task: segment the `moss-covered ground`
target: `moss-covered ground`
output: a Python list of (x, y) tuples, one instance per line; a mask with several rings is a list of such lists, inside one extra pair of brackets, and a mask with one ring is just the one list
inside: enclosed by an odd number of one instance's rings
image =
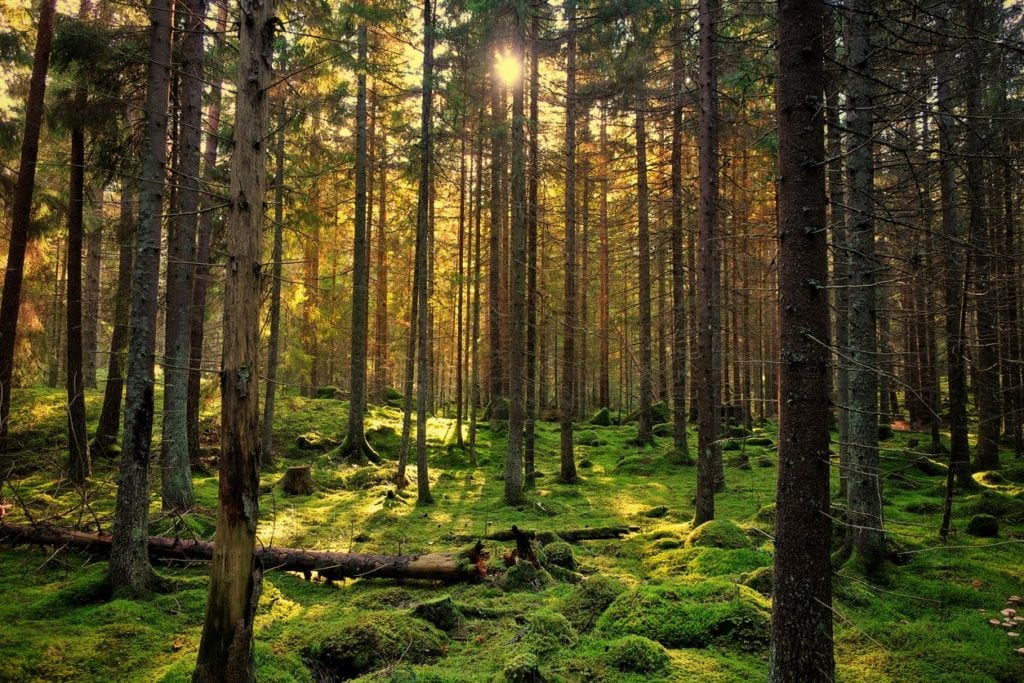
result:
[[(331, 450), (344, 437), (346, 403), (288, 396), (279, 400), (275, 464), (263, 472), (261, 543), (358, 552), (402, 553), (459, 549), (462, 537), (510, 527), (549, 530), (632, 524), (641, 530), (623, 540), (583, 542), (572, 546), (578, 571), (591, 578), (580, 585), (558, 580), (543, 590), (512, 590), (498, 581), (447, 586), (364, 579), (331, 584), (276, 571), (266, 574), (256, 628), (256, 668), (260, 681), (361, 680), (418, 681), (766, 681), (770, 599), (775, 465), (773, 424), (764, 425), (749, 440), (735, 435), (726, 452), (728, 487), (717, 499), (717, 526), (691, 530), (695, 468), (677, 464), (665, 436), (652, 448), (629, 447), (635, 426), (579, 425), (581, 484), (557, 484), (557, 424), (537, 423), (539, 480), (526, 505), (512, 509), (501, 503), (504, 437), (481, 428), (478, 465), (470, 468), (466, 452), (452, 445), (454, 421), (437, 417), (428, 424), (433, 507), (416, 507), (414, 493), (389, 498), (392, 460), (383, 468), (337, 463)], [(835, 650), (840, 681), (1024, 681), (1023, 643), (991, 624), (1010, 596), (1024, 594), (1024, 466), (1004, 453), (1005, 470), (998, 475), (978, 473), (979, 492), (960, 496), (954, 508), (956, 532), (945, 546), (938, 541), (944, 474), (941, 467), (913, 467), (915, 442), (928, 443), (924, 435), (897, 432), (884, 442), (886, 523), (907, 564), (892, 566), (885, 576), (868, 581), (843, 568), (835, 577)], [(161, 567), (177, 590), (140, 601), (105, 600), (101, 590), (105, 561), (65, 551), (3, 548), (0, 552), (0, 681), (187, 681), (194, 663), (207, 598), (204, 567)], [(32, 389), (15, 394), (12, 430), (23, 450), (4, 462), (4, 496), (13, 504), (6, 521), (38, 520), (110, 530), (116, 463), (97, 460), (92, 484), (80, 491), (59, 476), (65, 437), (63, 391)], [(154, 489), (151, 512), (153, 532), (210, 537), (217, 492), (215, 473), (194, 472), (198, 507), (182, 520), (163, 515)], [(401, 415), (395, 408), (371, 408), (367, 420), (372, 445), (387, 459), (396, 458)], [(276, 485), (288, 465), (311, 464), (316, 491), (307, 497), (285, 497)], [(964, 533), (970, 517), (990, 513), (1000, 524), (997, 538), (977, 538)], [(504, 570), (501, 556), (512, 544), (489, 543), (495, 573)], [(101, 396), (89, 394), (89, 418), (95, 420)], [(449, 595), (449, 600), (416, 611), (415, 607)], [(212, 431), (215, 405), (204, 418)], [(551, 552), (566, 563), (563, 545)]]

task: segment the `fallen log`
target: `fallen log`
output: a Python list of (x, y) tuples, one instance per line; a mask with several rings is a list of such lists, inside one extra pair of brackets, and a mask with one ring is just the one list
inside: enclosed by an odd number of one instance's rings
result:
[[(449, 581), (472, 581), (485, 577), (487, 555), (479, 544), (462, 552), (394, 555), (348, 553), (279, 547), (259, 547), (255, 553), (265, 571), (274, 570), (302, 572), (308, 577), (314, 572), (326, 579), (365, 578), (409, 579)], [(30, 526), (0, 523), (0, 543), (15, 545), (69, 546), (103, 554), (109, 553), (112, 539), (111, 534), (83, 532), (45, 525)], [(155, 561), (209, 561), (213, 558), (214, 542), (154, 536), (147, 539), (150, 558)]]
[(640, 530), (638, 526), (608, 526), (556, 531), (528, 531), (514, 528), (490, 533), (483, 535), (453, 535), (446, 537), (452, 541), (461, 543), (472, 542), (478, 539), (497, 541), (514, 541), (524, 534), (533, 537), (553, 534), (565, 541), (571, 543), (588, 540), (613, 540)]

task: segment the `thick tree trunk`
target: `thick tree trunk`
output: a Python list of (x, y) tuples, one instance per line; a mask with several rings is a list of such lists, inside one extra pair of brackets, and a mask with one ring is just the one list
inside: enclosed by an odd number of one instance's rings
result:
[(233, 157), (229, 190), (230, 208), (227, 225), (221, 392), (221, 454), (219, 458), (219, 502), (206, 615), (193, 681), (253, 681), (252, 629), (261, 588), (262, 564), (255, 555), (255, 535), (258, 519), (260, 437), (258, 419), (258, 377), (261, 244), (265, 182), (264, 142), (267, 138), (269, 99), (266, 93), (271, 74), (274, 32), (277, 24), (274, 0), (266, 0), (262, 5), (242, 6)]
[[(91, 473), (91, 469), (85, 415), (85, 388), (83, 372), (82, 295), (82, 269), (84, 218), (85, 138), (83, 127), (77, 126), (71, 129), (69, 201), (67, 224), (68, 233), (67, 250), (68, 275), (67, 296), (67, 345), (66, 350), (67, 368), (66, 385), (68, 405), (69, 477), (75, 484), (84, 484)], [(79, 108), (84, 107), (86, 98), (85, 89), (78, 88), (74, 100)]]
[(184, 28), (181, 41), (180, 90), (181, 115), (175, 178), (177, 189), (168, 226), (165, 310), (163, 414), (161, 452), (161, 475), (163, 507), (169, 510), (186, 510), (194, 505), (195, 497), (192, 485), (187, 430), (188, 372), (190, 349), (190, 308), (196, 257), (196, 240), (202, 124), (203, 66), (206, 0), (187, 0), (184, 9)]
[(682, 158), (684, 75), (683, 44), (684, 39), (681, 0), (674, 0), (672, 21), (673, 39), (671, 161), (671, 218), (672, 288), (672, 371), (673, 447), (680, 452), (684, 459), (689, 459), (689, 449), (687, 435), (686, 390), (687, 354), (686, 294), (685, 289)]
[(565, 146), (566, 159), (564, 200), (565, 216), (563, 334), (563, 357), (558, 399), (560, 415), (560, 479), (566, 483), (575, 483), (577, 476), (573, 443), (574, 396), (576, 357), (575, 345), (576, 323), (576, 156), (576, 114), (578, 104), (576, 100), (576, 0), (567, 0), (565, 9), (568, 24), (566, 77)]
[(119, 247), (118, 275), (114, 299), (114, 326), (111, 336), (106, 383), (104, 389), (104, 398), (97, 426), (94, 445), (98, 454), (111, 455), (117, 439), (120, 425), (122, 397), (125, 381), (125, 352), (129, 331), (129, 309), (131, 292), (133, 257), (134, 203), (132, 186), (135, 182), (123, 177), (120, 194), (120, 213), (117, 236)]
[(368, 145), (366, 79), (368, 39), (366, 22), (362, 22), (358, 28), (357, 57), (359, 72), (357, 76), (354, 232), (353, 245), (353, 289), (351, 347), (351, 366), (348, 430), (341, 448), (341, 456), (356, 460), (366, 459), (379, 464), (380, 458), (366, 440), (365, 431), (367, 356), (367, 342), (369, 322), (369, 273), (367, 227), (367, 151)]
[[(195, 255), (195, 265), (189, 323), (189, 353), (188, 396), (186, 409), (187, 435), (190, 460), (198, 459), (200, 447), (199, 416), (201, 397), (201, 382), (207, 295), (210, 279), (210, 259), (214, 206), (221, 200), (208, 192), (201, 203), (202, 211), (200, 216)], [(222, 91), (221, 82), (218, 77), (211, 84), (211, 100), (206, 117), (206, 129), (203, 158), (203, 177), (208, 180), (212, 178), (217, 160)], [(218, 48), (223, 44), (227, 23), (227, 0), (221, 0), (217, 20), (217, 27), (214, 38)]]
[(107, 580), (116, 591), (136, 595), (148, 592), (154, 579), (146, 551), (149, 499), (149, 470), (154, 408), (154, 367), (161, 239), (161, 220), (165, 187), (164, 182), (168, 118), (167, 114), (170, 79), (171, 41), (171, 8), (169, 0), (151, 0), (149, 15), (151, 24), (144, 143), (141, 162), (139, 200), (131, 294), (124, 426), (115, 509), (114, 530)]
[(849, 434), (847, 484), (847, 545), (859, 556), (865, 570), (872, 572), (879, 568), (884, 559), (885, 550), (881, 476), (878, 447), (879, 405), (878, 401), (880, 365), (876, 318), (876, 279), (882, 264), (876, 256), (874, 217), (874, 184), (873, 133), (874, 104), (871, 65), (873, 55), (870, 36), (873, 19), (872, 0), (853, 0), (850, 17), (846, 113), (846, 126), (849, 133), (849, 150), (847, 157), (849, 224), (848, 308), (849, 312), (848, 426)]
[(816, 1), (780, 0), (778, 7), (779, 78), (776, 86), (779, 144), (778, 224), (779, 245), (780, 387), (779, 457), (775, 549), (775, 589), (773, 598), (770, 679), (773, 683), (833, 681), (835, 668), (832, 637), (829, 490), (829, 376), (826, 217), (825, 170), (822, 94), (824, 73), (822, 41), (824, 4)]
[(700, 273), (697, 282), (697, 354), (696, 381), (702, 388), (697, 397), (698, 445), (695, 525), (714, 519), (714, 492), (725, 483), (719, 476), (722, 461), (719, 443), (720, 427), (719, 327), (720, 313), (718, 198), (719, 193), (717, 71), (716, 34), (722, 10), (720, 0), (699, 0), (699, 20), (700, 64), (698, 77), (699, 179), (698, 237)]
[(53, 31), (56, 0), (41, 0), (33, 62), (25, 113), (25, 122), (20, 155), (20, 162), (11, 215), (11, 225), (2, 297), (0, 301), (0, 452), (6, 451), (17, 328), (20, 306), (26, 247), (28, 242), (40, 135), (42, 122), (46, 82)]

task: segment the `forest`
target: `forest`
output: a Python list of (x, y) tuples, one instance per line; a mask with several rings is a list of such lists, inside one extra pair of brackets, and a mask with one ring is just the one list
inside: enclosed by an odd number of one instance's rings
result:
[(0, 0), (0, 378), (0, 681), (536, 681), (1007, 682), (1024, 680), (1024, 237), (1016, 226), (1024, 207), (1024, 6), (1010, 0), (347, 0)]

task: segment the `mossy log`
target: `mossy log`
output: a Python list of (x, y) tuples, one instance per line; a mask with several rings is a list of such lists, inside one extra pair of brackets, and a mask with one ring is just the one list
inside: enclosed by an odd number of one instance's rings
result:
[(534, 536), (541, 534), (554, 534), (562, 540), (572, 543), (588, 540), (614, 540), (633, 532), (640, 531), (640, 526), (610, 526), (545, 532), (546, 531), (537, 531), (515, 530), (511, 529), (493, 532), (482, 536), (474, 535), (457, 535), (450, 537), (454, 542), (465, 543), (479, 539), (497, 541), (511, 541), (516, 540), (518, 536), (523, 534)]
[[(355, 578), (415, 579), (445, 581), (470, 581), (483, 578), (486, 574), (486, 555), (479, 544), (463, 552), (395, 555), (348, 553), (279, 547), (257, 548), (256, 556), (265, 569), (301, 572), (308, 576), (314, 571), (327, 580)], [(111, 534), (82, 532), (45, 525), (29, 526), (0, 523), (0, 543), (11, 545), (69, 546), (104, 554), (109, 553), (112, 539)], [(213, 558), (214, 543), (150, 535), (147, 540), (150, 558), (156, 561), (209, 561)]]

